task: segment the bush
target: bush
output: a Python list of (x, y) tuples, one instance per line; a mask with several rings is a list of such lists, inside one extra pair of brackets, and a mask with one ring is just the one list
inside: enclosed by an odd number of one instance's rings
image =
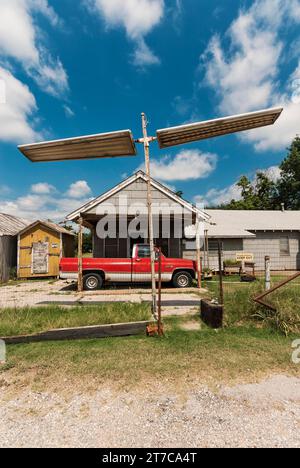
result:
[(260, 306), (253, 301), (253, 298), (264, 290), (263, 281), (247, 286), (232, 288), (225, 290), (225, 326), (231, 326), (253, 321), (260, 323), (264, 326), (280, 332), (286, 335), (300, 333), (300, 314), (299, 291), (299, 285), (295, 285), (291, 284), (270, 295), (266, 300), (276, 308), (276, 312), (271, 311), (265, 307)]
[(228, 259), (224, 261), (224, 267), (241, 267), (241, 262), (235, 261), (237, 260)]
[(9, 279), (12, 280), (16, 280), (17, 278), (17, 269), (18, 268), (14, 267), (10, 269)]

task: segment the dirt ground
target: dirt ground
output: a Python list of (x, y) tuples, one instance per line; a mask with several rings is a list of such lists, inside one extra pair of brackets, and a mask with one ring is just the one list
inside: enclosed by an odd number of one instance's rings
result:
[(235, 386), (230, 388), (221, 387), (213, 391), (196, 383), (188, 393), (176, 388), (168, 389), (168, 382), (145, 385), (138, 389), (117, 391), (113, 386), (101, 389), (93, 394), (75, 393), (65, 396), (45, 392), (41, 393), (27, 392), (8, 397), (7, 392), (8, 382), (0, 382), (0, 447), (7, 447), (143, 447), (147, 448), (222, 447), (300, 447), (300, 379), (277, 375), (259, 383)]
[[(59, 281), (28, 281), (13, 285), (2, 286), (0, 289), (0, 308), (10, 307), (11, 308), (29, 306), (36, 306), (54, 304), (66, 306), (71, 306), (79, 304), (84, 305), (112, 302), (122, 302), (141, 303), (147, 301), (151, 302), (151, 291), (148, 287), (143, 290), (143, 286), (129, 289), (111, 287), (106, 289), (94, 292), (85, 292), (81, 294), (77, 293), (75, 285), (67, 281), (57, 280)], [(181, 290), (163, 288), (163, 299), (162, 303), (165, 315), (173, 315), (184, 314), (196, 307), (199, 306), (199, 292), (193, 288), (185, 290)], [(202, 290), (204, 295), (206, 290)]]

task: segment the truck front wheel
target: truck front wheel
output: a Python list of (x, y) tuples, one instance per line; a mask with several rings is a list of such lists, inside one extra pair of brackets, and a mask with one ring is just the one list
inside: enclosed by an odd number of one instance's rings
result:
[(177, 288), (188, 288), (192, 286), (193, 280), (193, 279), (190, 273), (186, 272), (179, 272), (175, 274), (173, 278), (173, 286)]
[(93, 273), (91, 273), (84, 276), (83, 281), (84, 290), (91, 291), (98, 290), (102, 288), (103, 284), (103, 279), (99, 274)]

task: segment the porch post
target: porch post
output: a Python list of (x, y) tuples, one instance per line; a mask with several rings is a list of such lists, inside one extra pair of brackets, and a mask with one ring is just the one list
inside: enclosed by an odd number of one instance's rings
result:
[(78, 291), (79, 293), (83, 291), (83, 269), (82, 258), (82, 254), (83, 230), (83, 219), (80, 215), (79, 221), (78, 244)]

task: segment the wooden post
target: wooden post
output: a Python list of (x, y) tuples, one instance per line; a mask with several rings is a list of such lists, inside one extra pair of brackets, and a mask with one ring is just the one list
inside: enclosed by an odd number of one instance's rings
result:
[(207, 267), (209, 271), (210, 268), (209, 251), (209, 247), (208, 234), (208, 230), (206, 230), (205, 233), (205, 246), (207, 258)]
[(161, 336), (163, 335), (162, 319), (161, 312), (161, 307), (162, 301), (161, 303), (162, 287), (162, 252), (160, 247), (159, 249), (159, 266), (158, 271), (159, 275), (158, 276), (158, 335)]
[(142, 118), (143, 138), (145, 158), (145, 165), (147, 177), (147, 193), (148, 215), (148, 226), (149, 238), (151, 261), (151, 272), (152, 294), (152, 311), (154, 318), (157, 318), (157, 305), (156, 288), (155, 265), (155, 255), (153, 226), (152, 205), (152, 191), (151, 184), (150, 161), (149, 140), (147, 133), (147, 124), (146, 117), (144, 113), (142, 113)]
[(266, 291), (269, 291), (271, 287), (271, 261), (270, 256), (266, 256), (265, 259), (265, 287)]
[(83, 233), (83, 219), (81, 216), (78, 221), (79, 225), (78, 238), (78, 291), (79, 293), (83, 291), (83, 272), (82, 253)]
[(223, 280), (222, 261), (222, 255), (221, 242), (222, 241), (218, 240), (218, 252), (219, 270), (219, 290), (220, 288), (219, 295), (219, 299), (220, 305), (224, 305), (224, 299)]
[(201, 256), (201, 247), (200, 230), (200, 226), (199, 217), (197, 214), (196, 227), (196, 244), (197, 264), (197, 280), (198, 288), (201, 289), (202, 287), (202, 275)]

